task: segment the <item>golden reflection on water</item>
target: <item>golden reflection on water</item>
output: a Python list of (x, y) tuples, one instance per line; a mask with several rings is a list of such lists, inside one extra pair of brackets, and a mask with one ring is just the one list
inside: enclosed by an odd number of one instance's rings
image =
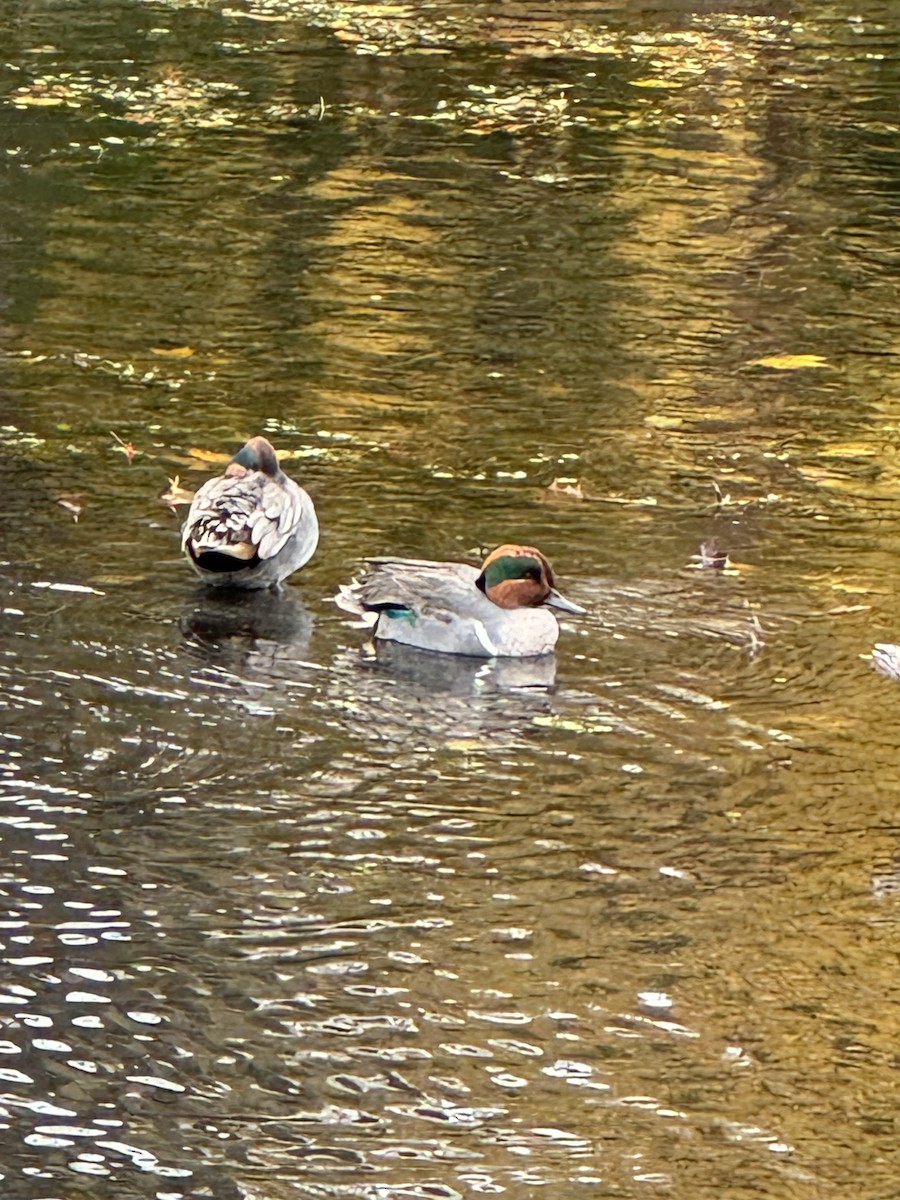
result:
[[(0, 17), (8, 58), (0, 280), (5, 478), (2, 841), (4, 1195), (267, 1196), (439, 1196), (564, 1194), (817, 1196), (848, 1186), (875, 1200), (893, 1189), (898, 766), (892, 681), (859, 656), (897, 640), (895, 205), (897, 40), (886, 4), (808, 6), (600, 10), (594, 5), (356, 5), (252, 0), (240, 12), (218, 5), (102, 7), (61, 27), (17, 6)], [(385, 646), (373, 659), (328, 599), (366, 553), (467, 557), (510, 537), (540, 544), (588, 615), (565, 623), (556, 658), (541, 664), (446, 661)], [(189, 487), (241, 438), (261, 430), (277, 442), (317, 501), (322, 550), (282, 597), (209, 597), (178, 558), (177, 517), (160, 499), (175, 474)]]

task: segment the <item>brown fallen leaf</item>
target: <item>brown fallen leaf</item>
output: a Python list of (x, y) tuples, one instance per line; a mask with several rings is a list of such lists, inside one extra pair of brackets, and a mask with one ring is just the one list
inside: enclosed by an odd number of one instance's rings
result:
[(545, 490), (548, 499), (555, 500), (565, 500), (580, 501), (584, 500), (584, 491), (580, 480), (555, 478)]
[(82, 503), (81, 505), (82, 494), (78, 493), (61, 493), (56, 502), (72, 515), (73, 521), (77, 523), (82, 510)]
[(130, 441), (126, 442), (113, 431), (110, 431), (110, 434), (118, 444), (118, 448), (120, 448), (130, 463), (132, 462), (135, 456), (139, 452)]

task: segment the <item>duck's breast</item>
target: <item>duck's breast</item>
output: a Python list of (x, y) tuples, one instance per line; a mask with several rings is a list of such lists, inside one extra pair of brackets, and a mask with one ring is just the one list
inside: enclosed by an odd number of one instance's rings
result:
[(530, 657), (550, 653), (554, 648), (559, 636), (559, 625), (552, 612), (542, 607), (503, 610), (491, 605), (498, 615), (491, 614), (485, 623), (488, 635), (497, 648), (497, 655), (508, 657)]

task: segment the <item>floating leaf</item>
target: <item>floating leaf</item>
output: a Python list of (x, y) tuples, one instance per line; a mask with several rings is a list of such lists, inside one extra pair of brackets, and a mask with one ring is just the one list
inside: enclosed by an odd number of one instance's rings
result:
[(156, 346), (151, 348), (151, 353), (158, 356), (174, 358), (188, 358), (193, 356), (195, 351), (192, 347), (184, 345), (178, 346)]
[(63, 493), (57, 498), (57, 503), (72, 515), (73, 520), (77, 523), (82, 510), (81, 499), (81, 494), (77, 493)]
[(126, 442), (113, 431), (110, 431), (110, 434), (118, 444), (118, 448), (120, 448), (130, 463), (132, 462), (135, 456), (139, 452), (130, 441)]
[(216, 464), (227, 463), (231, 461), (231, 455), (206, 450), (196, 447), (190, 447), (186, 453), (190, 459), (194, 459), (207, 464)]
[(765, 357), (748, 362), (747, 366), (759, 366), (777, 370), (819, 369), (824, 368), (830, 368), (831, 364), (822, 356), (813, 354), (797, 355), (784, 354)]
[(190, 504), (195, 493), (182, 487), (180, 483), (180, 478), (177, 474), (175, 477), (169, 479), (169, 487), (168, 491), (162, 494), (160, 498), (170, 508), (174, 511), (177, 505)]
[(547, 498), (553, 500), (564, 500), (583, 501), (585, 496), (580, 480), (574, 479), (555, 478), (546, 489)]

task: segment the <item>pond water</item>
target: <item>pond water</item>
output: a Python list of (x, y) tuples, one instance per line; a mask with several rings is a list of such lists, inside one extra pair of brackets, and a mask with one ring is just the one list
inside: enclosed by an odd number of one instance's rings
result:
[[(900, 1022), (900, 686), (866, 661), (876, 641), (900, 641), (900, 323), (897, 300), (900, 202), (900, 35), (892, 2), (330, 3), (326, 0), (8, 0), (0, 9), (0, 453), (3, 463), (0, 1109), (3, 1200), (355, 1197), (799, 1197), (894, 1195), (900, 1170), (897, 1105)], [(507, 539), (541, 546), (585, 618), (565, 618), (555, 662), (469, 662), (388, 648), (373, 660), (330, 597), (370, 553), (469, 560)], [(178, 489), (195, 489), (246, 436), (265, 432), (315, 499), (324, 533), (318, 554), (281, 595), (207, 595), (180, 557)], [(728, 553), (728, 568), (707, 565), (712, 543)]]

